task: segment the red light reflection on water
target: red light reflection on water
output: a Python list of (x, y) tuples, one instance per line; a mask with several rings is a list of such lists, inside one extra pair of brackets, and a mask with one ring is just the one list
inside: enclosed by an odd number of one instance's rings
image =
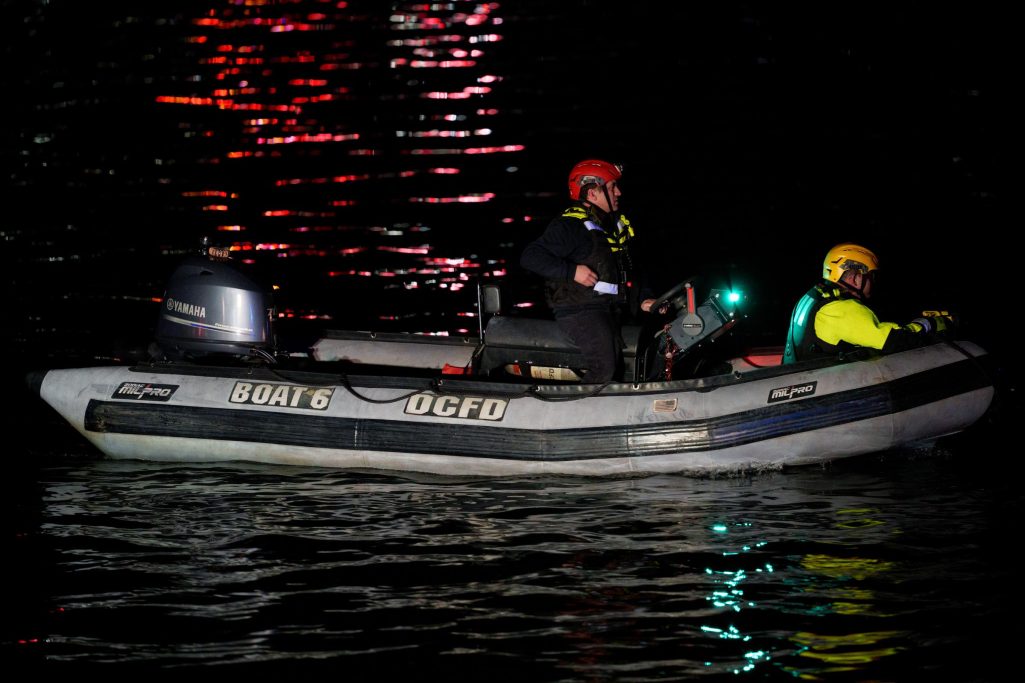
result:
[(376, 250), (381, 251), (405, 254), (427, 254), (430, 250), (430, 246), (406, 247), (400, 247), (378, 246)]
[[(503, 85), (503, 75), (496, 73), (491, 49), (502, 40), (498, 3), (466, 1), (440, 4), (402, 3), (352, 10), (347, 3), (325, 0), (234, 0), (195, 16), (187, 42), (195, 57), (195, 78), (179, 81), (155, 102), (196, 113), (182, 130), (204, 145), (202, 164), (218, 167), (200, 187), (189, 187), (181, 196), (208, 200), (191, 206), (198, 221), (215, 219), (217, 232), (251, 234), (254, 240), (234, 242), (231, 251), (250, 263), (269, 258), (307, 259), (330, 278), (367, 278), (383, 287), (459, 292), (472, 277), (502, 278), (507, 274), (505, 264), (436, 256), (417, 233), (457, 234), (465, 222), (436, 216), (441, 212), (454, 217), (461, 206), (494, 211), (501, 193), (477, 184), (483, 179), (514, 171), (527, 149), (504, 132), (500, 109), (489, 102)], [(388, 101), (422, 102), (398, 117)], [(498, 230), (517, 220), (496, 216), (491, 219)], [(319, 313), (292, 309), (287, 316), (318, 317)], [(366, 235), (366, 244), (353, 244), (353, 236)], [(411, 220), (409, 212), (424, 212)]]
[(440, 204), (465, 203), (482, 203), (491, 201), (495, 197), (495, 193), (485, 193), (481, 194), (464, 195), (453, 197), (410, 197), (409, 201), (413, 203)]

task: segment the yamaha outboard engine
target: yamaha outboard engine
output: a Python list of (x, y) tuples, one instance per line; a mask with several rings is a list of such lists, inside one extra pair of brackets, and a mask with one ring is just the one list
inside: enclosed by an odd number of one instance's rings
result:
[(173, 273), (167, 286), (156, 330), (156, 343), (167, 357), (178, 359), (200, 359), (217, 355), (255, 357), (274, 363), (272, 329), (273, 309), (268, 296), (254, 283), (227, 263), (228, 250), (212, 248), (203, 249), (205, 255), (188, 257)]

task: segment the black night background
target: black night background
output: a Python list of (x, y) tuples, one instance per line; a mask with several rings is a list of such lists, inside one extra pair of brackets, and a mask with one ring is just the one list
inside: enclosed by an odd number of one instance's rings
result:
[[(241, 18), (278, 12), (274, 3), (180, 3), (170, 11), (157, 5), (5, 2), (7, 71), (6, 215), (4, 230), (10, 353), (101, 354), (104, 343), (132, 347), (154, 315), (150, 311), (175, 260), (204, 234), (221, 243), (260, 247), (251, 269), (280, 287), (281, 307), (328, 317), (336, 328), (388, 325), (418, 332), (456, 328), (442, 309), (469, 305), (425, 283), (394, 276), (401, 263), (376, 263), (382, 248), (429, 244), (433, 256), (492, 261), (471, 272), (501, 278), (513, 292), (538, 285), (517, 264), (519, 251), (562, 206), (567, 168), (582, 157), (610, 158), (625, 165), (624, 199), (660, 280), (668, 287), (693, 274), (732, 278), (752, 292), (750, 334), (781, 337), (792, 303), (816, 277), (825, 249), (846, 239), (867, 244), (881, 255), (885, 284), (876, 301), (883, 319), (908, 320), (923, 308), (951, 308), (971, 331), (993, 346), (1004, 344), (1006, 292), (1017, 237), (1008, 226), (1009, 56), (1002, 15), (992, 9), (925, 8), (913, 3), (786, 4), (718, 3), (714, 6), (584, 2), (506, 6), (501, 37), (467, 68), (411, 68), (417, 48), (397, 46), (387, 33), (389, 9), (357, 1), (318, 22), (329, 27), (283, 35), (259, 30)], [(240, 93), (229, 105), (209, 104), (230, 86), (212, 42), (196, 42), (204, 16), (219, 24), (214, 35), (236, 50), (251, 42), (266, 64), (235, 67)], [(423, 93), (461, 89), (481, 74), (499, 79), (465, 100), (430, 100)], [(306, 102), (291, 122), (253, 124), (289, 101)], [(488, 126), (490, 153), (472, 153), (478, 141), (440, 136)], [(331, 70), (304, 68), (300, 57), (318, 50)], [(414, 311), (436, 308), (435, 319), (411, 316), (402, 300), (415, 297)], [(331, 275), (363, 266), (375, 272), (370, 278)], [(270, 144), (274, 134), (292, 135), (294, 144)], [(437, 137), (412, 138), (413, 130), (432, 130)], [(452, 125), (439, 125), (438, 115), (458, 117)], [(303, 89), (335, 99), (303, 98)]]

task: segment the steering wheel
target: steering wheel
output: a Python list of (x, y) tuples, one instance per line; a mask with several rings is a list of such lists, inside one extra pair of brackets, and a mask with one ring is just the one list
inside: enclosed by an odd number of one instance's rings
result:
[(676, 299), (685, 291), (688, 285), (692, 285), (696, 278), (692, 277), (681, 282), (663, 294), (657, 297), (651, 308), (652, 311), (658, 311), (668, 304), (672, 304), (673, 309), (685, 307), (676, 303)]

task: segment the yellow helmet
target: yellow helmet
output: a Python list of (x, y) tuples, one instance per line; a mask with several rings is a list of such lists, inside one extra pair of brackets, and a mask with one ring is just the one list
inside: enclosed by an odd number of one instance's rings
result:
[(845, 271), (853, 269), (867, 274), (880, 268), (877, 256), (870, 250), (862, 246), (851, 243), (843, 243), (833, 247), (827, 254), (823, 264), (823, 278), (833, 282), (838, 282)]

